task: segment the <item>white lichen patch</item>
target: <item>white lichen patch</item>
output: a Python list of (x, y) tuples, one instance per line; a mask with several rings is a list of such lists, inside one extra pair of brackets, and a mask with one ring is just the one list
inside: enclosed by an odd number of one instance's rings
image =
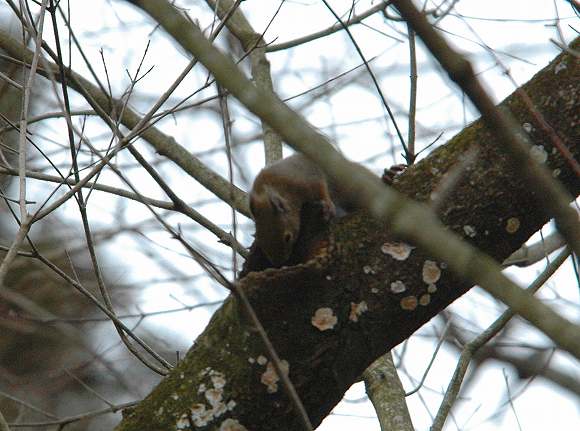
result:
[(431, 296), (427, 293), (428, 294), (423, 294), (419, 299), (419, 304), (423, 306), (425, 306), (429, 304), (431, 300)]
[(406, 291), (406, 286), (401, 280), (397, 280), (395, 281), (390, 283), (390, 291), (393, 293), (398, 294)]
[(257, 359), (257, 363), (262, 366), (266, 364), (268, 361), (266, 357), (262, 355), (259, 355)]
[(400, 305), (403, 310), (412, 311), (416, 309), (418, 304), (418, 301), (416, 296), (408, 296), (400, 300)]
[(249, 357), (248, 360), (248, 361), (250, 364), (254, 364), (256, 361), (253, 357)]
[[(278, 375), (272, 362), (268, 362), (265, 372), (261, 376), (261, 383), (265, 385), (267, 388), (268, 393), (274, 393), (278, 391), (278, 381), (281, 379)], [(282, 371), (284, 374), (288, 375), (289, 369), (289, 363), (285, 360), (281, 360), (280, 364)]]
[(198, 393), (203, 393), (205, 399), (208, 403), (198, 403), (194, 404), (190, 407), (188, 412), (184, 413), (180, 418), (177, 425), (178, 429), (190, 428), (192, 423), (196, 427), (204, 427), (227, 412), (232, 410), (236, 404), (234, 400), (224, 401), (224, 391), (227, 381), (225, 374), (207, 367), (199, 373), (201, 377), (209, 377), (209, 381), (202, 383), (198, 386)]
[(527, 133), (531, 133), (533, 130), (533, 126), (529, 123), (525, 122), (527, 123), (523, 123), (522, 127), (525, 132)]
[(518, 231), (520, 227), (520, 221), (517, 217), (512, 217), (507, 220), (506, 225), (506, 232), (512, 234)]
[(431, 294), (435, 293), (437, 290), (437, 286), (434, 284), (430, 284), (427, 288), (427, 292)]
[(219, 431), (248, 431), (246, 427), (239, 423), (239, 421), (235, 419), (229, 418), (225, 420), (220, 424), (220, 426)]
[(385, 254), (387, 254), (397, 260), (402, 261), (406, 260), (410, 255), (412, 251), (415, 247), (409, 245), (409, 244), (402, 242), (385, 242), (381, 247), (381, 251)]
[(364, 274), (368, 274), (366, 275), (372, 274), (376, 274), (376, 272), (373, 267), (369, 265), (365, 265), (364, 267), (363, 265), (363, 270)]
[(374, 295), (375, 294), (379, 293), (379, 289), (375, 287), (373, 287), (372, 289), (371, 287), (371, 291)]
[(561, 169), (559, 168), (557, 168), (552, 171), (552, 177), (555, 178), (559, 177), (561, 173)]
[(474, 226), (468, 225), (464, 225), (463, 228), (464, 233), (469, 237), (475, 237), (477, 234), (477, 232)]
[(359, 303), (355, 303), (351, 302), (351, 306), (350, 310), (349, 319), (350, 320), (354, 322), (358, 322), (359, 317), (365, 312), (368, 311), (368, 305), (366, 301), (362, 301)]
[(434, 284), (439, 280), (441, 275), (441, 271), (438, 266), (436, 262), (427, 259), (424, 263), (422, 270), (422, 277), (423, 281), (427, 284)]
[(548, 157), (548, 154), (545, 149), (543, 145), (533, 145), (530, 149), (530, 156), (538, 163), (542, 164), (546, 162)]
[(332, 329), (337, 323), (338, 319), (334, 314), (332, 309), (327, 307), (323, 307), (316, 310), (314, 316), (312, 316), (311, 321), (312, 325), (319, 329), (321, 331)]
[(211, 371), (211, 367), (207, 367), (203, 369), (199, 372), (199, 375), (200, 377), (204, 377), (206, 375)]

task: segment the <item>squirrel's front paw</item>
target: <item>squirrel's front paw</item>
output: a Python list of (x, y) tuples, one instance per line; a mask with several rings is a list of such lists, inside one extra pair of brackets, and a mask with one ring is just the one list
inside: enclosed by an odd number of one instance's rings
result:
[(384, 183), (390, 185), (392, 185), (393, 181), (395, 177), (402, 173), (407, 167), (407, 165), (403, 164), (397, 164), (399, 165), (395, 165), (388, 169), (385, 169), (383, 174), (381, 178)]

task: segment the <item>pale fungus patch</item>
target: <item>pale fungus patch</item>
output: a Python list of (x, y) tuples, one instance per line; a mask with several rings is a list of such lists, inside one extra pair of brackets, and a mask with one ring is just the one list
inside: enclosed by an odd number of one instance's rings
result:
[(368, 311), (368, 305), (366, 301), (362, 301), (359, 303), (355, 303), (351, 302), (351, 307), (349, 316), (349, 320), (353, 321), (354, 322), (358, 322), (359, 317), (365, 312)]
[(548, 157), (548, 155), (543, 145), (535, 145), (531, 147), (530, 152), (530, 156), (537, 162), (541, 164), (545, 163)]
[(411, 311), (415, 310), (418, 304), (418, 301), (416, 296), (408, 296), (401, 299), (400, 304), (402, 309), (404, 310)]
[(183, 414), (178, 420), (176, 424), (176, 428), (177, 430), (181, 430), (188, 429), (190, 426), (189, 416), (187, 414)]
[(259, 355), (257, 359), (257, 363), (262, 366), (266, 364), (268, 361), (266, 357), (262, 355)]
[(511, 234), (512, 234), (518, 231), (520, 227), (520, 221), (517, 217), (512, 217), (507, 220), (506, 225), (506, 231)]
[(336, 324), (338, 320), (334, 314), (332, 309), (327, 307), (324, 307), (317, 309), (314, 315), (311, 319), (311, 324), (321, 331), (332, 329)]
[(390, 284), (390, 291), (393, 293), (398, 294), (406, 291), (406, 286), (401, 280), (397, 280), (391, 283)]
[(385, 242), (381, 247), (381, 251), (385, 254), (387, 254), (397, 260), (402, 261), (406, 260), (410, 255), (412, 251), (415, 247), (409, 245), (409, 244), (402, 242)]
[(552, 171), (552, 177), (555, 178), (559, 177), (561, 173), (561, 169), (559, 168), (557, 168)]
[[(214, 417), (213, 410), (208, 410), (204, 404), (194, 404), (190, 410), (190, 416), (191, 420), (196, 427), (202, 427), (208, 425)], [(183, 416), (187, 416), (185, 413), (182, 417), (183, 420)]]
[(533, 130), (533, 126), (529, 123), (525, 122), (527, 123), (523, 123), (522, 127), (526, 133), (531, 133)]
[(224, 387), (226, 383), (226, 380), (224, 374), (220, 372), (216, 372), (215, 374), (211, 376), (211, 380), (214, 387), (214, 388), (219, 389)]
[(441, 271), (438, 266), (436, 262), (427, 259), (424, 263), (422, 270), (422, 277), (423, 281), (427, 284), (434, 284), (439, 280), (441, 275)]
[(463, 228), (465, 235), (472, 238), (476, 236), (477, 234), (475, 227), (470, 225), (464, 225)]
[(194, 404), (191, 408), (191, 413), (196, 415), (200, 415), (204, 413), (206, 411), (206, 407), (204, 404), (200, 403), (196, 404)]
[(427, 292), (431, 294), (435, 293), (437, 290), (437, 286), (434, 284), (429, 284), (427, 288)]
[(431, 300), (431, 296), (427, 293), (428, 294), (423, 294), (419, 299), (419, 304), (423, 306), (427, 306), (430, 302)]
[(205, 391), (205, 396), (207, 400), (210, 404), (214, 408), (218, 406), (222, 403), (223, 395), (223, 390), (221, 389), (213, 388)]
[[(281, 379), (278, 375), (272, 362), (269, 361), (266, 368), (265, 372), (261, 375), (261, 383), (265, 385), (267, 388), (268, 393), (274, 393), (278, 391), (278, 381)], [(282, 360), (280, 363), (281, 368), (284, 374), (288, 375), (289, 369), (289, 364), (286, 360)]]
[(220, 424), (220, 426), (219, 431), (248, 431), (246, 427), (239, 423), (239, 421), (235, 419), (229, 418), (225, 420)]

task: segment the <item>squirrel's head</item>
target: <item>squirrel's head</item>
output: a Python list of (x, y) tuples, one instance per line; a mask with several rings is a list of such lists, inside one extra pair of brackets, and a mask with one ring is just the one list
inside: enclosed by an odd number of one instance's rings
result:
[(256, 225), (256, 232), (255, 237), (257, 244), (273, 265), (280, 266), (289, 260), (298, 236), (300, 228), (300, 208), (296, 208), (291, 204), (291, 200), (287, 197), (282, 196), (275, 191), (266, 189), (261, 193), (252, 193), (250, 196), (250, 209)]

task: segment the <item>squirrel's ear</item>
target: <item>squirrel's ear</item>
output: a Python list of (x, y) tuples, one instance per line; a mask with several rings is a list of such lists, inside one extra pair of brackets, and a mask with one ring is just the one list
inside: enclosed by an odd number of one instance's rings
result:
[(270, 195), (269, 197), (272, 207), (276, 213), (284, 213), (288, 211), (288, 209), (286, 203), (280, 196), (276, 195)]

